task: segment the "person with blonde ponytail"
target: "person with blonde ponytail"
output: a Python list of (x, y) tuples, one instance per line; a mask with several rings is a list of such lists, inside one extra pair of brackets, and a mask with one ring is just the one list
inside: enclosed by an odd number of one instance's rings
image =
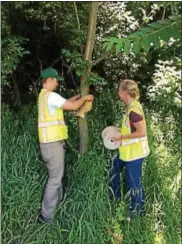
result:
[(126, 184), (130, 193), (131, 200), (130, 211), (130, 217), (137, 215), (142, 215), (144, 207), (144, 190), (142, 184), (142, 164), (144, 160), (149, 154), (149, 148), (148, 144), (147, 135), (146, 123), (144, 113), (141, 105), (139, 101), (140, 96), (138, 86), (136, 82), (132, 80), (124, 79), (126, 80), (121, 80), (118, 93), (120, 100), (124, 102), (126, 106), (126, 112), (123, 117), (122, 122), (121, 131), (121, 135), (111, 138), (114, 141), (121, 141), (118, 154), (112, 161), (112, 165), (110, 173), (110, 187), (112, 195), (110, 195), (118, 200), (121, 200), (120, 177), (120, 172), (121, 168), (125, 167)]

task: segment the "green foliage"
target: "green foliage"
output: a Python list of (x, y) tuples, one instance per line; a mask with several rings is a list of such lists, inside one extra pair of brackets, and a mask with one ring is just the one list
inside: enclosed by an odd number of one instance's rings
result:
[[(117, 56), (113, 55), (96, 67), (105, 79), (101, 77), (95, 72), (91, 72), (88, 82), (95, 86), (93, 109), (88, 115), (90, 142), (90, 150), (83, 158), (79, 153), (78, 142), (79, 138), (78, 125), (78, 119), (74, 116), (74, 112), (66, 113), (65, 117), (69, 128), (68, 150), (66, 156), (66, 199), (58, 208), (52, 229), (46, 225), (37, 225), (36, 219), (40, 209), (41, 197), (46, 179), (47, 172), (39, 152), (37, 133), (37, 107), (22, 107), (18, 114), (13, 113), (8, 107), (2, 107), (2, 235), (3, 243), (24, 243), (85, 244), (123, 243), (168, 244), (179, 243), (181, 227), (179, 219), (180, 209), (180, 182), (179, 178), (181, 137), (179, 117), (181, 106), (180, 74), (181, 62), (179, 58), (181, 43), (177, 42), (179, 35), (179, 17), (170, 18), (168, 16), (180, 14), (179, 7), (181, 3), (147, 2), (101, 2), (99, 6), (98, 20), (93, 59), (100, 57), (104, 48), (108, 51), (115, 48)], [(77, 12), (72, 2), (32, 2), (2, 2), (2, 83), (7, 83), (8, 77), (12, 72), (21, 73), (17, 80), (19, 86), (27, 86), (23, 92), (27, 89), (31, 94), (33, 81), (37, 79), (40, 72), (39, 67), (50, 64), (62, 54), (70, 68), (64, 72), (74, 71), (78, 77), (82, 76), (84, 69), (90, 68), (90, 63), (83, 61), (83, 48), (85, 44), (88, 21), (88, 3), (76, 3)], [(146, 215), (143, 219), (137, 218), (128, 224), (125, 220), (128, 204), (125, 199), (116, 207), (108, 198), (108, 170), (112, 158), (117, 152), (104, 149), (101, 137), (101, 132), (107, 125), (115, 125), (120, 126), (124, 108), (123, 104), (119, 101), (117, 91), (120, 78), (122, 74), (129, 78), (137, 77), (140, 82), (141, 94), (144, 99), (144, 103), (149, 99), (144, 107), (147, 117), (148, 135), (151, 152), (144, 165), (143, 180), (146, 191)], [(26, 54), (24, 40), (36, 33), (28, 47), (33, 56), (21, 63), (21, 71), (17, 69), (24, 54)], [(23, 65), (27, 62), (32, 63), (31, 69)], [(61, 67), (61, 62), (57, 62), (55, 67)], [(55, 47), (57, 54), (52, 54)], [(23, 81), (23, 74), (28, 74)], [(156, 21), (164, 17), (164, 21)]]
[(105, 163), (106, 159), (104, 154), (97, 154), (91, 151), (84, 157), (79, 157), (77, 150), (77, 142), (76, 138), (78, 130), (77, 118), (69, 114), (69, 135), (68, 150), (66, 158), (66, 170), (65, 174), (67, 183), (65, 188), (66, 190), (66, 199), (58, 208), (56, 213), (54, 225), (50, 232), (50, 226), (37, 224), (36, 220), (40, 210), (41, 198), (47, 178), (47, 171), (39, 152), (37, 133), (37, 124), (36, 107), (27, 106), (22, 108), (18, 115), (14, 114), (8, 108), (3, 106), (2, 131), (3, 146), (2, 167), (2, 194), (3, 212), (2, 217), (3, 221), (2, 232), (3, 243), (9, 243), (16, 242), (29, 243), (33, 242), (38, 244), (51, 243), (68, 243), (77, 244), (86, 243), (90, 244), (95, 243), (104, 243), (105, 236), (103, 234), (104, 229), (108, 222), (103, 219), (108, 217), (108, 213), (107, 184), (104, 177)]
[(160, 41), (163, 40), (167, 42), (171, 37), (175, 38), (176, 39), (180, 37), (180, 32), (181, 16), (172, 16), (168, 19), (162, 20), (152, 23), (148, 24), (148, 27), (143, 27), (141, 28), (137, 31), (127, 36), (127, 38), (108, 38), (105, 43), (103, 47), (107, 50), (106, 51), (110, 50), (114, 47), (116, 50), (116, 54), (121, 50), (123, 50), (126, 54), (127, 56), (131, 50), (132, 49), (134, 53), (138, 54), (141, 49), (142, 49), (146, 52), (148, 52), (152, 44), (155, 48), (160, 48)]
[[(124, 2), (118, 1), (116, 2), (101, 2), (98, 9), (97, 28), (96, 36), (96, 40), (94, 46), (94, 58), (98, 57), (102, 54), (105, 41), (106, 39), (110, 37), (114, 37), (113, 41), (114, 43), (114, 38), (119, 39), (115, 37), (124, 37), (133, 31), (135, 31), (139, 26), (139, 16), (135, 18), (132, 11), (129, 10), (132, 8), (128, 8), (128, 2)], [(119, 44), (115, 46), (116, 50), (120, 51), (120, 44)]]
[[(80, 53), (76, 52), (72, 51), (74, 52), (68, 51), (70, 50), (63, 49), (62, 52), (63, 57), (65, 58), (70, 67), (68, 72), (70, 72), (71, 71), (76, 73), (76, 74), (79, 78), (85, 74), (85, 69), (91, 68), (91, 65), (89, 61), (88, 60), (84, 60), (83, 57)], [(106, 80), (105, 82), (104, 78), (100, 77), (97, 73), (91, 72), (89, 77), (87, 81), (89, 85), (93, 84), (94, 85), (99, 85), (101, 86), (106, 84)]]
[(2, 39), (1, 45), (2, 43), (2, 67), (1, 65), (2, 73), (2, 84), (6, 84), (8, 80), (7, 77), (8, 75), (12, 74), (12, 72), (16, 70), (17, 66), (19, 63), (21, 59), (25, 54), (29, 54), (31, 52), (25, 51), (25, 50), (22, 46), (23, 41), (25, 41), (22, 38), (18, 37), (10, 37), (12, 38), (7, 38), (3, 40)]
[[(77, 7), (77, 11), (76, 13), (74, 2), (37, 2), (32, 4), (31, 2), (17, 2), (15, 5), (15, 9), (20, 11), (24, 13), (27, 19), (32, 20), (36, 20), (41, 21), (44, 30), (49, 32), (54, 31), (57, 36), (58, 34), (58, 39), (63, 38), (66, 42), (66, 47), (71, 46), (75, 50), (80, 50), (80, 46), (81, 48), (84, 44), (86, 39), (88, 16), (89, 7), (88, 9), (88, 3), (84, 4), (80, 3), (79, 4), (75, 3)], [(78, 16), (79, 22), (78, 22), (77, 18)]]
[(100, 86), (100, 87), (107, 84), (106, 80), (98, 75), (97, 73), (91, 72), (91, 73), (88, 80), (89, 85), (93, 84), (94, 85)]
[[(24, 94), (29, 93), (36, 94), (40, 87), (37, 80), (40, 74), (40, 70), (46, 66), (52, 65), (69, 78), (69, 71), (73, 71), (73, 76), (81, 77), (84, 69), (90, 67), (89, 63), (83, 61), (83, 53), (86, 40), (88, 22), (89, 2), (76, 3), (72, 2), (28, 2), (2, 2), (2, 80), (3, 84), (9, 84), (8, 92), (13, 93), (13, 85), (9, 83), (11, 71), (13, 70), (20, 95), (20, 98), (24, 104)], [(159, 40), (157, 36), (153, 34), (155, 27), (143, 27), (148, 23), (162, 19), (163, 13), (166, 19), (172, 15), (176, 15), (180, 13), (180, 3), (148, 2), (101, 2), (98, 9), (97, 28), (93, 54), (93, 61), (103, 55), (103, 47), (108, 50), (114, 48), (117, 55), (108, 56), (104, 61), (97, 64), (96, 70), (102, 77), (96, 76), (90, 78), (90, 84), (95, 84), (98, 79), (99, 85), (103, 84), (102, 79), (103, 76), (111, 87), (113, 83), (117, 83), (121, 75), (136, 78), (147, 86), (153, 71), (154, 65), (157, 60), (157, 56), (162, 54), (164, 48), (168, 49), (168, 45), (163, 45), (163, 41)], [(136, 38), (127, 39), (130, 35), (140, 27), (141, 26), (143, 36), (137, 34)], [(68, 50), (67, 56), (67, 63), (62, 64), (61, 53), (63, 49)], [(176, 40), (170, 50), (170, 55), (178, 51)], [(25, 50), (29, 50), (32, 54), (24, 56)], [(166, 40), (166, 30), (164, 27), (163, 39)], [(146, 56), (142, 51), (152, 50)], [(175, 31), (168, 29), (168, 33), (177, 34)], [(151, 34), (154, 48), (149, 49), (151, 45)], [(106, 41), (110, 37), (110, 42), (108, 46)], [(28, 37), (31, 41), (25, 43)], [(67, 83), (73, 83), (72, 78)], [(135, 55), (140, 52), (139, 56)]]
[(6, 107), (2, 106), (2, 208), (2, 243), (9, 243), (16, 242), (42, 244), (46, 243), (63, 244), (79, 244), (86, 243), (91, 244), (110, 243), (114, 244), (135, 242), (148, 244), (179, 243), (181, 227), (179, 219), (180, 209), (180, 184), (176, 183), (178, 179), (178, 172), (180, 168), (180, 145), (181, 137), (179, 131), (179, 122), (171, 113), (165, 114), (161, 111), (153, 111), (155, 107), (145, 109), (147, 119), (149, 143), (151, 150), (150, 156), (146, 160), (144, 165), (143, 180), (146, 196), (146, 216), (142, 218), (137, 218), (128, 223), (125, 219), (128, 208), (128, 203), (125, 199), (116, 207), (108, 198), (108, 171), (110, 167), (111, 159), (118, 151), (110, 151), (104, 148), (101, 137), (101, 131), (108, 125), (121, 124), (123, 109), (123, 104), (118, 100), (117, 87), (113, 91), (105, 87), (98, 87), (93, 109), (88, 115), (90, 139), (90, 151), (82, 158), (78, 153), (78, 120), (73, 113), (65, 113), (69, 128), (68, 150), (66, 154), (66, 188), (66, 198), (63, 203), (59, 205), (52, 227), (45, 225), (37, 225), (36, 219), (40, 209), (41, 198), (47, 178), (47, 171), (40, 155), (37, 137), (37, 108), (33, 106), (23, 107), (17, 115)]
[(11, 27), (9, 23), (9, 19), (8, 12), (6, 8), (7, 7), (11, 8), (11, 3), (5, 3), (7, 4), (2, 6), (2, 26), (1, 24), (2, 30), (2, 36), (1, 45), (2, 59), (1, 63), (2, 75), (2, 84), (7, 84), (8, 82), (8, 76), (12, 74), (13, 71), (15, 71), (21, 59), (25, 54), (29, 54), (31, 52), (25, 51), (25, 50), (23, 46), (27, 40), (21, 36), (11, 35)]
[(78, 77), (81, 77), (84, 73), (85, 69), (90, 67), (91, 65), (89, 61), (83, 59), (82, 53), (81, 55), (79, 52), (74, 51), (72, 52), (68, 50), (64, 49), (62, 51), (63, 56), (67, 59), (66, 60), (70, 66), (69, 71), (72, 70), (70, 71), (75, 71)]
[(111, 229), (109, 230), (109, 234), (110, 240), (112, 244), (119, 244), (123, 242), (123, 234), (121, 224), (125, 219), (125, 212), (124, 207), (125, 209), (124, 201), (121, 201), (116, 208), (114, 216), (111, 216), (110, 219), (110, 223)]

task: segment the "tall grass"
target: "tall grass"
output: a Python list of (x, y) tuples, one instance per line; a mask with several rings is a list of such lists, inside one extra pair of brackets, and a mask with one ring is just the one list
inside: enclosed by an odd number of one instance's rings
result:
[(66, 199), (59, 205), (52, 225), (43, 225), (37, 224), (36, 219), (39, 213), (42, 195), (47, 178), (47, 171), (39, 152), (37, 134), (36, 107), (23, 107), (17, 116), (4, 106), (2, 110), (2, 243), (7, 244), (50, 244), (102, 244), (117, 243), (132, 244), (136, 243), (143, 244), (178, 244), (180, 240), (180, 202), (179, 185), (180, 136), (177, 122), (164, 120), (154, 112), (147, 112), (149, 138), (151, 149), (151, 154), (146, 160), (144, 166), (143, 179), (146, 192), (146, 217), (135, 219), (129, 223), (120, 221), (120, 215), (124, 216), (127, 202), (119, 205), (115, 208), (114, 204), (109, 201), (107, 185), (110, 160), (117, 152), (109, 151), (103, 147), (101, 139), (101, 132), (104, 127), (111, 124), (119, 124), (122, 113), (122, 105), (115, 99), (108, 100), (111, 91), (105, 91), (105, 95), (100, 94), (95, 103), (93, 111), (88, 114), (90, 139), (90, 150), (85, 156), (80, 156), (78, 150), (78, 131), (77, 120), (71, 112), (66, 117), (69, 127), (69, 136), (64, 184)]

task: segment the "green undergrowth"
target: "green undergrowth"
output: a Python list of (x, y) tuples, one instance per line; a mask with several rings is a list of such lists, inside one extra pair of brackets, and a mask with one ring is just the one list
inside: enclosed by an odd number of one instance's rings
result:
[(52, 225), (43, 225), (37, 224), (36, 219), (40, 210), (42, 194), (47, 178), (47, 171), (39, 151), (37, 132), (37, 114), (36, 107), (24, 106), (19, 113), (15, 114), (5, 106), (2, 107), (2, 243), (7, 244), (67, 244), (110, 244), (114, 243), (133, 244), (176, 244), (180, 243), (180, 149), (180, 137), (178, 121), (171, 115), (165, 116), (160, 112), (153, 111), (148, 108), (145, 112), (147, 118), (149, 142), (151, 150), (149, 157), (145, 160), (143, 174), (143, 183), (145, 188), (146, 206), (145, 204), (146, 215), (142, 218), (136, 218), (130, 222), (124, 221), (128, 206), (128, 199), (123, 195), (124, 200), (117, 205), (108, 199), (108, 175), (111, 159), (118, 151), (108, 151), (103, 147), (101, 133), (105, 126), (119, 124), (123, 111), (123, 105), (117, 101), (117, 97), (108, 101), (110, 93), (106, 96), (100, 95), (94, 105), (93, 111), (88, 114), (90, 145), (88, 153), (82, 157), (79, 153), (79, 139), (78, 122), (73, 113), (67, 113), (66, 118), (69, 128), (69, 139), (67, 145), (65, 177), (64, 178), (65, 199), (58, 207)]

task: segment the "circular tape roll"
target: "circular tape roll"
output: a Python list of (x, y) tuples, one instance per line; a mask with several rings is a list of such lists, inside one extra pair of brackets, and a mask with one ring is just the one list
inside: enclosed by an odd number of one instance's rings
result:
[(112, 141), (111, 139), (112, 137), (121, 135), (120, 130), (118, 127), (113, 126), (109, 126), (105, 128), (102, 132), (102, 137), (104, 145), (107, 149), (113, 150), (117, 149), (121, 145), (121, 141)]

